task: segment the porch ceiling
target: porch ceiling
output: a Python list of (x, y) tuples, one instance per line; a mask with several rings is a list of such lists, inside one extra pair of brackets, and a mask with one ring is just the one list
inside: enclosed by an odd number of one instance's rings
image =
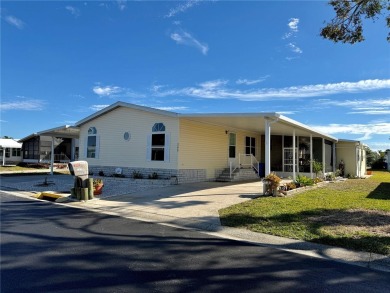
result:
[(275, 123), (271, 124), (271, 135), (285, 135), (292, 136), (295, 128), (295, 136), (310, 136), (311, 133), (315, 137), (321, 137), (333, 141), (337, 141), (337, 138), (321, 133), (305, 125), (281, 115), (277, 113), (247, 113), (245, 114), (217, 114), (181, 115), (179, 117), (203, 123), (217, 125), (225, 127), (227, 131), (243, 130), (254, 132), (261, 134), (265, 134), (265, 121), (268, 119), (276, 121)]

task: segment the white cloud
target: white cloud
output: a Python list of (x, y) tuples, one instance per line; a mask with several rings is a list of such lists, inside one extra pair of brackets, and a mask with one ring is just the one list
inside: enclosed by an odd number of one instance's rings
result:
[(101, 97), (118, 98), (143, 98), (146, 96), (143, 94), (137, 93), (130, 89), (117, 86), (101, 86), (98, 82), (98, 85), (97, 85), (92, 88), (93, 92)]
[(292, 37), (295, 37), (298, 32), (298, 28), (299, 20), (298, 18), (290, 18), (288, 24), (289, 30), (283, 37), (283, 39), (288, 39)]
[(167, 15), (163, 16), (166, 18), (170, 18), (175, 16), (180, 13), (182, 13), (201, 2), (201, 0), (189, 0), (184, 3), (177, 6), (175, 8), (171, 8)]
[(219, 79), (217, 80), (207, 81), (199, 84), (202, 88), (207, 89), (213, 90), (212, 89), (220, 87), (225, 85), (229, 82), (227, 80), (223, 80)]
[(119, 9), (122, 11), (126, 8), (127, 1), (125, 0), (117, 0), (117, 4)]
[(2, 102), (0, 105), (0, 111), (15, 110), (34, 111), (38, 111), (43, 110), (44, 106), (44, 102), (40, 100), (32, 99), (21, 99), (17, 101), (7, 102)]
[(253, 80), (243, 79), (238, 79), (236, 82), (236, 84), (243, 85), (251, 85), (259, 83), (265, 81), (269, 76), (268, 74), (267, 76), (261, 77), (257, 79)]
[(321, 125), (323, 126), (317, 125), (312, 125), (311, 127), (316, 129), (321, 132), (329, 134), (348, 134), (363, 135), (360, 137), (356, 138), (356, 140), (367, 140), (371, 139), (373, 134), (378, 135), (386, 135), (390, 134), (390, 123), (383, 122), (381, 123), (359, 124), (337, 124)]
[(293, 43), (289, 43), (287, 46), (289, 47), (291, 51), (298, 54), (302, 54), (303, 52), (297, 45)]
[(371, 150), (374, 151), (390, 149), (390, 142), (386, 139), (387, 140), (386, 142), (384, 141), (380, 142), (380, 141), (369, 142), (367, 143)]
[(69, 5), (64, 8), (69, 11), (73, 16), (78, 17), (80, 16), (80, 11), (79, 9)]
[(334, 101), (329, 100), (319, 101), (324, 105), (330, 105), (334, 106), (347, 107), (352, 110), (346, 114), (352, 114), (375, 115), (386, 115), (390, 114), (390, 97), (385, 99), (374, 99), (356, 100)]
[(166, 107), (156, 107), (154, 108), (166, 111), (184, 111), (188, 109), (188, 107), (180, 106), (168, 106)]
[(110, 105), (93, 105), (89, 107), (91, 110), (95, 111), (99, 111), (109, 106)]
[(25, 24), (23, 21), (11, 15), (5, 17), (6, 22), (12, 25), (21, 30), (22, 29), (24, 28)]
[(97, 86), (93, 87), (93, 92), (100, 96), (111, 96), (111, 95), (119, 93), (123, 91), (123, 89), (117, 86)]
[(300, 98), (317, 97), (338, 94), (355, 93), (390, 88), (390, 79), (386, 80), (376, 80), (364, 80), (356, 82), (343, 82), (327, 84), (321, 84), (300, 86), (296, 86), (281, 88), (266, 88), (246, 90), (245, 91), (236, 89), (227, 88), (228, 81), (224, 80), (211, 81), (202, 83), (196, 87), (187, 87), (179, 89), (164, 89), (166, 90), (155, 89), (154, 95), (159, 96), (167, 96), (178, 95), (209, 99), (235, 99), (245, 101), (261, 101), (277, 99), (285, 100), (290, 99)]
[(190, 46), (196, 48), (201, 51), (203, 55), (207, 55), (207, 53), (209, 49), (207, 44), (202, 43), (196, 39), (190, 34), (189, 33), (184, 31), (179, 31), (181, 32), (176, 32), (171, 34), (170, 36), (172, 40), (174, 40), (177, 44)]
[(299, 19), (297, 18), (291, 18), (288, 24), (288, 25), (291, 30), (291, 31), (296, 32), (298, 32), (298, 27)]

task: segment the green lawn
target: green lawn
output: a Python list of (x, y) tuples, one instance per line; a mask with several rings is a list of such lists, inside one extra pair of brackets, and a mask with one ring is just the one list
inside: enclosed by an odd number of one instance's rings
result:
[(380, 171), (374, 171), (374, 175), (368, 179), (352, 179), (342, 182), (330, 183), (323, 187), (315, 189), (289, 197), (262, 197), (223, 209), (219, 211), (222, 225), (236, 227), (244, 227), (252, 231), (342, 247), (390, 255), (390, 172)]

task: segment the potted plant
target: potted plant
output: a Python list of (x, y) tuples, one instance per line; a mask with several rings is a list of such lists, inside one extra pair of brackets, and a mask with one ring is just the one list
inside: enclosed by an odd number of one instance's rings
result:
[(103, 186), (104, 188), (103, 180), (99, 178), (94, 178), (93, 181), (93, 191), (94, 195), (98, 195), (102, 194)]
[(281, 178), (276, 175), (277, 174), (271, 173), (265, 177), (263, 181), (264, 187), (264, 192), (262, 192), (266, 195), (270, 195), (277, 196), (278, 194), (278, 188), (280, 184), (281, 180)]

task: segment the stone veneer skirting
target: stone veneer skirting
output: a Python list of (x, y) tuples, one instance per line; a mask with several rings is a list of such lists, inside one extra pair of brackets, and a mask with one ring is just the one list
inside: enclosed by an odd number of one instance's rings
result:
[[(157, 173), (159, 179), (170, 179), (172, 185), (173, 184), (191, 183), (209, 181), (213, 181), (216, 179), (207, 179), (206, 173), (206, 169), (178, 169), (180, 170), (172, 169), (145, 168), (120, 167), (122, 170), (122, 175), (127, 178), (133, 178), (133, 173), (138, 172), (142, 175), (144, 179), (148, 179), (148, 177), (153, 175), (153, 173)], [(103, 172), (105, 176), (115, 176), (117, 167), (107, 166), (93, 166), (89, 165), (89, 173), (94, 176), (98, 176)]]

